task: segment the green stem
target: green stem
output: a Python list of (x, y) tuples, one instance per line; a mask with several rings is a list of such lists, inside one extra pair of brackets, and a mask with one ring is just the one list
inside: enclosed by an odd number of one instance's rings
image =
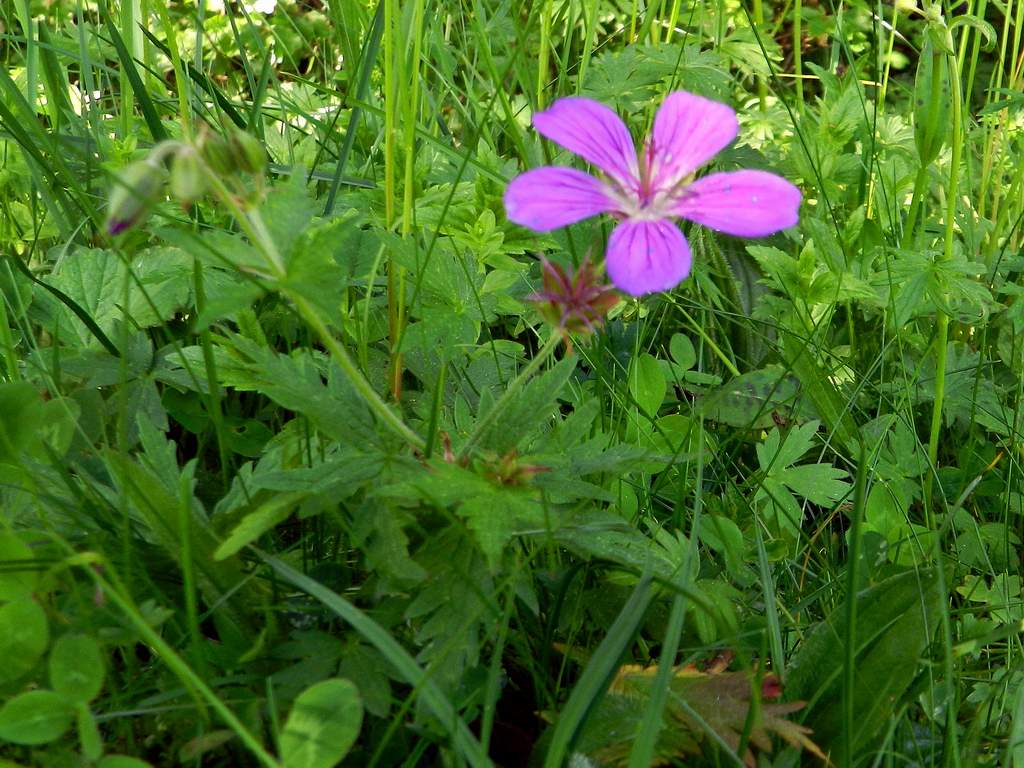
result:
[(192, 121), (189, 107), (190, 99), (190, 81), (185, 72), (180, 53), (176, 35), (176, 29), (169, 15), (166, 2), (159, 0), (155, 5), (166, 40), (167, 46), (170, 52), (172, 65), (174, 71), (180, 118), (183, 126), (183, 136), (188, 140), (192, 135)]
[(684, 308), (678, 307), (680, 312), (696, 333), (698, 333), (711, 350), (714, 355), (718, 358), (734, 377), (741, 376), (740, 371), (722, 350), (704, 330), (701, 325), (694, 320)]
[(417, 434), (384, 402), (316, 311), (305, 298), (283, 287), (286, 270), (283, 261), (257, 210), (245, 211), (215, 173), (208, 171), (207, 175), (213, 191), (224, 205), (228, 207), (252, 243), (256, 245), (264, 256), (281, 292), (293, 303), (300, 315), (314, 330), (351, 385), (378, 419), (394, 433), (415, 449), (422, 451), (426, 445), (425, 441)]
[[(764, 18), (762, 0), (753, 0), (753, 18), (755, 29), (755, 34), (759, 36), (764, 25)], [(766, 112), (767, 84), (762, 76), (756, 76), (760, 112)]]
[(480, 441), (497, 418), (511, 403), (520, 389), (534, 374), (554, 351), (562, 341), (562, 337), (559, 333), (555, 332), (527, 365), (508, 386), (505, 391), (492, 408), (480, 418), (466, 442), (459, 452), (458, 461), (465, 459)]
[[(929, 95), (929, 109), (926, 123), (924, 127), (924, 137), (920, 160), (921, 164), (916, 174), (909, 214), (901, 243), (902, 248), (908, 248), (913, 241), (919, 214), (919, 210), (925, 191), (927, 181), (928, 167), (938, 153), (938, 148), (934, 144), (938, 139), (938, 129), (941, 113), (941, 101), (943, 54), (937, 49), (933, 49), (932, 58), (931, 85)], [(951, 80), (958, 78), (957, 69), (952, 69), (949, 73)]]
[(280, 764), (262, 745), (226, 705), (189, 666), (145, 619), (127, 596), (121, 594), (111, 581), (106, 580), (95, 568), (86, 568), (105, 597), (118, 607), (145, 642), (153, 648), (170, 670), (190, 688), (203, 698), (232, 730), (261, 764), (270, 768), (279, 768)]
[(416, 450), (423, 451), (427, 443), (407, 425), (383, 400), (355, 364), (351, 357), (331, 332), (317, 312), (302, 296), (283, 289), (282, 293), (293, 302), (299, 313), (318, 335), (332, 357), (342, 370), (352, 387), (357, 391), (376, 417), (396, 435), (401, 438)]
[(855, 483), (853, 507), (849, 535), (847, 573), (846, 616), (846, 635), (844, 639), (843, 690), (842, 698), (843, 716), (843, 742), (842, 765), (848, 768), (854, 764), (853, 744), (856, 731), (856, 713), (855, 708), (857, 633), (856, 629), (857, 613), (857, 596), (860, 578), (861, 540), (861, 523), (864, 513), (868, 464), (866, 445), (861, 441)]
[(805, 109), (802, 76), (802, 0), (795, 0), (792, 27), (793, 63), (798, 107), (802, 115)]
[[(944, 243), (941, 259), (945, 263), (952, 259), (953, 254), (959, 175), (963, 144), (961, 83), (955, 55), (950, 55), (949, 65), (952, 100), (952, 123), (951, 156), (946, 204)], [(939, 437), (941, 431), (945, 389), (945, 372), (949, 325), (949, 317), (940, 309), (937, 324), (935, 359), (936, 369), (935, 392), (928, 448), (929, 465), (932, 469), (936, 466)], [(927, 526), (934, 531), (934, 515), (931, 503), (932, 478), (934, 474), (930, 471), (925, 480), (924, 495)]]
[[(536, 97), (536, 109), (540, 112), (544, 107), (544, 90), (549, 78), (549, 63), (551, 39), (551, 18), (553, 11), (553, 0), (546, 0), (541, 12), (540, 29), (540, 45), (538, 56), (537, 88)], [(631, 31), (629, 39), (633, 40), (633, 31)], [(634, 13), (633, 24), (635, 29), (635, 15)]]

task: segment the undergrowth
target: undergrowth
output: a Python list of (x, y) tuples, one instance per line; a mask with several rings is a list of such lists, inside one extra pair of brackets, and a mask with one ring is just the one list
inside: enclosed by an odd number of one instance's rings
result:
[[(1024, 207), (1024, 2), (969, 0), (954, 4), (625, 0), (262, 0), (248, 2), (5, 0), (0, 10), (0, 622), (0, 763), (6, 766), (351, 766), (1024, 765), (1021, 550), (1024, 317), (1020, 309)], [(691, 277), (671, 292), (601, 304), (596, 330), (553, 326), (536, 300), (548, 261), (566, 274), (600, 263), (611, 225), (597, 218), (540, 236), (509, 223), (501, 200), (508, 181), (527, 168), (574, 161), (530, 127), (531, 116), (564, 95), (583, 95), (612, 106), (641, 137), (665, 94), (685, 89), (737, 108), (741, 133), (712, 169), (761, 168), (785, 176), (804, 192), (798, 227), (748, 242), (686, 224), (695, 259)]]

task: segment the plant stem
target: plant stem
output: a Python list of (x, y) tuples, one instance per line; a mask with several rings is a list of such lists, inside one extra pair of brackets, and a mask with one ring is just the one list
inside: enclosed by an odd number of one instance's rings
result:
[[(764, 25), (764, 18), (762, 0), (753, 0), (753, 18), (755, 29), (755, 34), (760, 35)], [(759, 108), (761, 112), (766, 111), (767, 85), (763, 77), (757, 75), (756, 79), (759, 103)]]
[(299, 313), (318, 335), (334, 360), (339, 366), (352, 386), (379, 420), (395, 434), (416, 450), (423, 451), (427, 443), (406, 424), (379, 395), (355, 364), (351, 357), (331, 332), (320, 316), (305, 298), (284, 289), (283, 294), (292, 301)]
[(795, 0), (792, 25), (793, 64), (797, 99), (799, 110), (802, 114), (805, 108), (802, 78), (802, 0)]
[(508, 386), (505, 391), (492, 408), (479, 419), (468, 439), (459, 452), (458, 461), (465, 459), (476, 446), (496, 419), (509, 405), (519, 391), (555, 350), (562, 340), (562, 336), (558, 333), (552, 333), (550, 338), (527, 365)]
[[(948, 64), (950, 75), (952, 102), (952, 121), (951, 158), (947, 193), (944, 241), (941, 259), (945, 263), (952, 259), (953, 252), (959, 176), (963, 141), (961, 83), (955, 55), (950, 55)], [(941, 431), (945, 389), (945, 374), (949, 324), (949, 317), (940, 309), (937, 325), (935, 357), (936, 372), (934, 400), (928, 448), (929, 465), (932, 469), (936, 466), (939, 436)], [(932, 478), (934, 474), (930, 471), (925, 480), (924, 493), (926, 520), (930, 530), (934, 530), (934, 515), (931, 503)]]
[(268, 768), (279, 768), (279, 763), (224, 703), (141, 615), (128, 596), (122, 595), (112, 582), (104, 578), (93, 568), (86, 567), (87, 571), (106, 597), (120, 609), (132, 626), (168, 667), (183, 683), (205, 699), (260, 763)]
[(314, 330), (351, 385), (378, 419), (394, 433), (416, 450), (424, 450), (426, 442), (417, 434), (385, 403), (326, 325), (313, 306), (302, 296), (287, 289), (284, 285), (286, 270), (282, 259), (257, 210), (247, 211), (243, 209), (216, 175), (208, 169), (209, 182), (215, 194), (231, 211), (243, 230), (264, 255), (278, 284), (279, 290), (293, 303), (300, 315)]
[[(553, 0), (546, 0), (541, 11), (540, 30), (540, 46), (538, 54), (538, 65), (536, 89), (536, 109), (540, 112), (544, 107), (544, 90), (549, 78), (549, 67), (551, 27), (551, 18), (553, 11)], [(635, 13), (632, 21), (635, 28)], [(632, 40), (633, 31), (630, 35)]]

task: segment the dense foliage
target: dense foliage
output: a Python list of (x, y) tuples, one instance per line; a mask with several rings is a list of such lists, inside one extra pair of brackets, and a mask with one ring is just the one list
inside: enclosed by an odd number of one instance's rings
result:
[[(0, 580), (0, 766), (351, 766), (1024, 765), (1024, 596), (1021, 579), (1024, 314), (1017, 305), (1024, 268), (1024, 3), (974, 0), (949, 5), (712, 0), (405, 0), (6, 0), (0, 4)], [(684, 89), (737, 109), (740, 136), (708, 169), (764, 168), (797, 184), (804, 195), (797, 227), (748, 241), (683, 223), (694, 257), (691, 277), (673, 290), (640, 298), (609, 293), (599, 269), (614, 222), (601, 216), (541, 235), (510, 224), (502, 200), (509, 181), (528, 168), (583, 163), (533, 131), (530, 117), (562, 96), (583, 95), (610, 105), (640, 138), (666, 94)]]

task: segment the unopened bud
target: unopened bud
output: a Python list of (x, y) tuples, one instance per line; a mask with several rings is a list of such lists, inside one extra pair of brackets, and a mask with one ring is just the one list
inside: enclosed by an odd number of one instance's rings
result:
[(205, 194), (206, 188), (206, 179), (201, 158), (193, 147), (185, 146), (173, 157), (170, 175), (170, 194), (184, 206), (189, 206)]
[(148, 215), (153, 206), (157, 201), (165, 180), (166, 173), (162, 168), (146, 160), (131, 163), (117, 174), (109, 199), (106, 229), (109, 235), (116, 235), (142, 222)]
[(211, 133), (207, 133), (201, 138), (200, 151), (203, 159), (214, 172), (222, 176), (233, 175), (236, 171), (233, 154), (228, 144), (221, 136)]
[(602, 324), (606, 315), (621, 300), (612, 288), (599, 280), (598, 272), (587, 258), (574, 273), (542, 258), (543, 290), (527, 298), (537, 303), (542, 316), (568, 341), (568, 333), (592, 333)]
[(266, 162), (266, 152), (262, 143), (254, 137), (242, 131), (234, 131), (229, 141), (233, 156), (238, 169), (249, 174), (258, 175), (263, 173)]

